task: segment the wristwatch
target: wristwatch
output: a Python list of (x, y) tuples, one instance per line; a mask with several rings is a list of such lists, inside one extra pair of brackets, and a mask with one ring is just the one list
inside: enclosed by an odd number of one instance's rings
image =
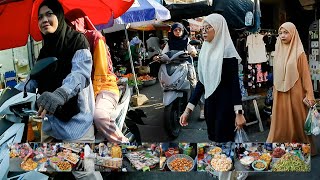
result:
[(237, 114), (242, 114), (243, 115), (244, 114), (244, 110), (238, 110), (234, 112)]

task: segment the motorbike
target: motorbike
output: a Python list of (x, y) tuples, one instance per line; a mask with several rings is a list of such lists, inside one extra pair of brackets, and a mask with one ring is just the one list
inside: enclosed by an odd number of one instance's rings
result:
[(179, 135), (181, 128), (179, 121), (179, 119), (183, 112), (186, 106), (188, 101), (188, 97), (190, 90), (190, 83), (187, 78), (188, 70), (187, 64), (192, 60), (191, 56), (185, 51), (181, 51), (171, 50), (166, 53), (159, 56), (160, 60), (162, 63), (159, 70), (158, 76), (161, 87), (163, 91), (163, 103), (165, 107), (164, 110), (164, 126), (169, 136), (176, 138)]
[[(9, 170), (9, 159), (10, 144), (25, 142), (27, 141), (27, 125), (29, 121), (29, 116), (33, 116), (37, 114), (35, 105), (36, 99), (36, 93), (30, 93), (26, 91), (26, 89), (28, 82), (24, 86), (24, 91), (20, 91), (14, 88), (6, 88), (2, 93), (0, 99), (0, 115), (2, 116), (0, 120), (0, 179), (7, 179), (7, 175)], [(29, 80), (34, 79), (39, 76), (47, 70), (56, 66), (57, 59), (52, 57), (37, 62), (30, 72)]]

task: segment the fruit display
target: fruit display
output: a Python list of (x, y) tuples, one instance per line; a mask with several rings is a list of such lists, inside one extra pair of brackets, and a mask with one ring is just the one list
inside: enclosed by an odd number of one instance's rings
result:
[(36, 169), (38, 165), (39, 164), (33, 161), (33, 160), (29, 158), (30, 159), (28, 159), (24, 162), (21, 164), (21, 168), (26, 171), (30, 171)]
[(289, 153), (288, 153), (284, 155), (273, 165), (272, 170), (272, 171), (277, 172), (309, 172), (311, 169), (309, 165), (308, 165), (298, 157)]
[(275, 148), (272, 154), (273, 157), (276, 158), (281, 158), (285, 153), (286, 155), (286, 151), (281, 148), (277, 147), (278, 148)]
[(64, 171), (71, 171), (72, 167), (70, 163), (66, 161), (61, 161), (57, 163), (57, 166), (59, 170)]
[[(131, 86), (135, 86), (135, 81), (133, 80), (128, 80), (128, 85)], [(143, 82), (141, 80), (137, 80), (137, 85), (140, 86), (138, 85), (143, 85)]]
[(214, 155), (214, 156), (211, 161), (211, 165), (215, 171), (227, 171), (231, 170), (232, 166), (232, 160), (230, 158), (223, 154), (222, 155), (218, 154)]
[(152, 77), (148, 75), (143, 75), (145, 76), (140, 76), (139, 75), (138, 80), (145, 81), (155, 80), (157, 78), (153, 77)]

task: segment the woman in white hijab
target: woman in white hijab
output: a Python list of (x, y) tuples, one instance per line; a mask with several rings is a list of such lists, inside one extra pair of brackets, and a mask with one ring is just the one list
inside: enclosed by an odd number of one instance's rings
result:
[(225, 142), (234, 141), (235, 131), (234, 132), (235, 127), (240, 128), (244, 125), (246, 121), (243, 115), (241, 96), (238, 73), (238, 64), (241, 60), (232, 42), (226, 21), (223, 16), (216, 14), (211, 14), (204, 19), (203, 30), (202, 29), (203, 35), (205, 41), (202, 46), (199, 57), (198, 71), (199, 75), (199, 80), (195, 89), (183, 114), (180, 118), (180, 124), (184, 126), (188, 125), (187, 120), (189, 115), (197, 104), (203, 92), (205, 93), (205, 116), (209, 140), (217, 142)]

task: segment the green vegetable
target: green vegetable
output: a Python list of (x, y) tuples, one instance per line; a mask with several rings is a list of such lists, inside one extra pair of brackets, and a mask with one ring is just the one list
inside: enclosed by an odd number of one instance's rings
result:
[(309, 165), (308, 165), (298, 157), (289, 153), (287, 153), (274, 164), (272, 168), (272, 171), (277, 172), (309, 172), (311, 169)]
[[(134, 80), (128, 80), (128, 85), (131, 86), (135, 86), (135, 84)], [(137, 85), (142, 85), (143, 83), (141, 80), (137, 80)]]

